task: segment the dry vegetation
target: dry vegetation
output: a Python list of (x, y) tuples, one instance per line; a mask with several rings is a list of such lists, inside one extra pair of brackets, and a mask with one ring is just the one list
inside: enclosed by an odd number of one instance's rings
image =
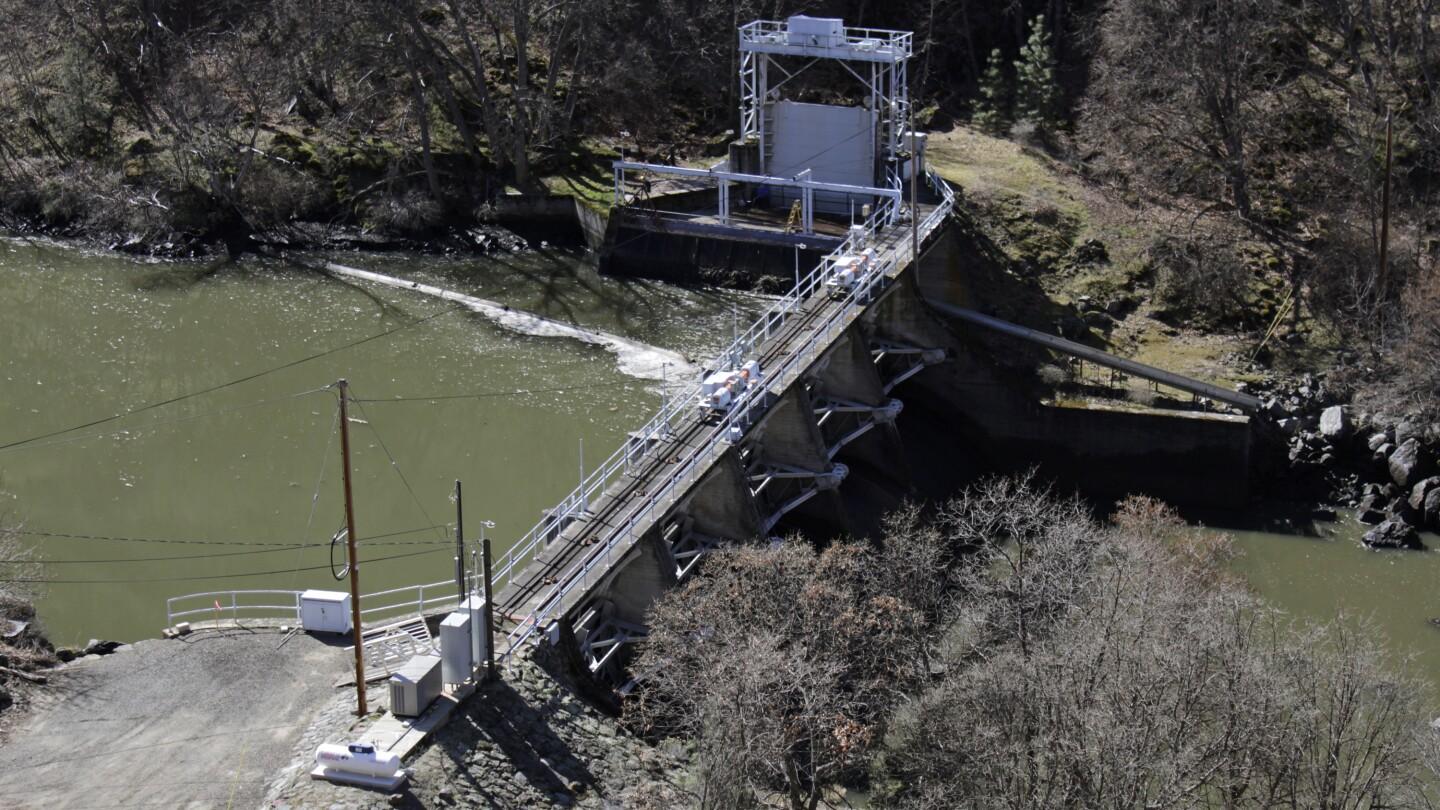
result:
[(697, 580), (663, 598), (652, 610), (652, 633), (633, 666), (647, 678), (627, 712), (629, 722), (649, 734), (681, 734), (696, 739), (700, 808), (741, 808), (775, 800), (797, 810), (834, 805), (836, 784), (866, 784), (877, 807), (1017, 807), (1370, 808), (1423, 806), (1435, 738), (1419, 714), (1418, 687), (1387, 669), (1372, 635), (1339, 622), (1328, 628), (1299, 626), (1260, 603), (1226, 574), (1229, 539), (1188, 528), (1164, 505), (1140, 497), (1123, 502), (1111, 521), (1099, 523), (1076, 501), (1054, 497), (1029, 478), (992, 480), (973, 486), (928, 519), (912, 508), (893, 515), (878, 546), (843, 542), (818, 552), (798, 538), (775, 548), (743, 548), (717, 554)]
[(35, 581), (42, 578), (42, 567), (34, 552), (21, 543), (15, 529), (0, 516), (0, 714), (14, 705), (25, 703), (33, 690), (46, 682), (46, 678), (36, 671), (57, 664), (53, 649), (40, 631), (33, 605), (38, 592)]

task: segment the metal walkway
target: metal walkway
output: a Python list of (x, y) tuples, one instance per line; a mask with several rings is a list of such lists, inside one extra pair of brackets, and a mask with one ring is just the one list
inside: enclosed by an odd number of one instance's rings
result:
[[(899, 222), (888, 201), (867, 222), (863, 234), (852, 235), (709, 365), (710, 370), (736, 367), (749, 359), (759, 360), (763, 382), (750, 388), (722, 418), (704, 418), (697, 407), (700, 385), (676, 397), (646, 426), (631, 434), (631, 438), (500, 559), (495, 566), (496, 616), (504, 637), (497, 637), (498, 659), (504, 660), (575, 607), (627, 552), (658, 523), (727, 450), (738, 440), (868, 307), (878, 292), (912, 262), (912, 229), (908, 222)], [(918, 207), (920, 242), (938, 230), (954, 206), (954, 192), (934, 175), (927, 178), (940, 202)], [(872, 248), (874, 261), (854, 286), (840, 294), (824, 283), (833, 276), (838, 257)]]

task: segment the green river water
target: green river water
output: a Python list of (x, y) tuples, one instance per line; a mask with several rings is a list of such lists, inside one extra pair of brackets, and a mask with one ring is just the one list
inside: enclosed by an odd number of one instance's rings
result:
[[(158, 264), (24, 240), (4, 240), (0, 253), (0, 446), (272, 369), (333, 348), (329, 354), (227, 388), (54, 437), (0, 450), (0, 511), (32, 532), (149, 539), (124, 541), (24, 535), (47, 561), (39, 614), (57, 643), (74, 645), (92, 637), (128, 640), (158, 634), (170, 595), (244, 588), (338, 588), (328, 571), (328, 539), (342, 522), (334, 394), (316, 390), (346, 376), (358, 398), (407, 401), (366, 403), (353, 426), (358, 536), (364, 539), (453, 521), (452, 481), (463, 479), (469, 537), (488, 518), (498, 555), (577, 482), (582, 439), (588, 463), (598, 463), (661, 404), (661, 385), (621, 373), (613, 353), (572, 339), (518, 334), (473, 312), (406, 290), (341, 282), (271, 263), (248, 260), (190, 284), (195, 265)], [(406, 255), (342, 256), (336, 261), (479, 296), (696, 357), (707, 357), (766, 302), (753, 296), (599, 278), (581, 253), (553, 252), (461, 259)], [(1320, 537), (1259, 527), (1241, 514), (1207, 520), (1234, 533), (1244, 554), (1234, 564), (1262, 596), (1299, 617), (1324, 622), (1345, 615), (1372, 617), (1398, 654), (1440, 694), (1440, 602), (1440, 553), (1376, 554), (1360, 549), (1354, 522), (1320, 526)], [(432, 529), (362, 543), (362, 559), (398, 556), (362, 566), (363, 591), (443, 580), (453, 572), (448, 535)], [(231, 543), (318, 544), (304, 549)], [(401, 326), (390, 335), (339, 348)]]
[[(614, 353), (576, 340), (516, 334), (471, 311), (410, 291), (344, 282), (270, 263), (246, 262), (188, 284), (198, 265), (157, 264), (22, 240), (6, 240), (0, 251), (0, 446), (275, 368), (442, 312), (439, 317), (228, 388), (55, 437), (0, 450), (0, 510), (31, 532), (150, 539), (139, 542), (24, 535), (47, 561), (39, 614), (57, 644), (154, 636), (164, 626), (166, 597), (204, 591), (343, 587), (326, 570), (268, 573), (328, 567), (329, 539), (343, 521), (335, 394), (317, 390), (345, 376), (359, 399), (423, 398), (363, 404), (352, 425), (357, 530), (363, 558), (398, 557), (361, 566), (363, 592), (452, 577), (452, 555), (443, 530), (421, 531), (364, 542), (366, 538), (453, 521), (453, 480), (462, 479), (468, 536), (476, 537), (480, 520), (491, 520), (497, 556), (576, 484), (583, 456), (596, 465), (660, 405), (661, 384), (620, 373)], [(758, 297), (598, 278), (580, 253), (550, 252), (487, 258), (346, 255), (335, 260), (472, 294), (555, 318), (706, 358), (730, 340), (732, 324), (767, 305)]]

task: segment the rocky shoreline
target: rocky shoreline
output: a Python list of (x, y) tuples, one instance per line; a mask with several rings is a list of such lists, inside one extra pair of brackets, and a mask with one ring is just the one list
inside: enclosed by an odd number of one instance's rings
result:
[(128, 255), (162, 259), (195, 259), (227, 254), (233, 256), (263, 250), (322, 250), (386, 252), (403, 251), (444, 254), (465, 253), (511, 253), (532, 249), (532, 241), (499, 223), (479, 222), (444, 227), (424, 232), (394, 233), (344, 224), (298, 221), (251, 233), (240, 233), (228, 238), (206, 237), (176, 233), (150, 234), (99, 232), (72, 225), (52, 227), (37, 219), (0, 216), (0, 231), (25, 236), (65, 240), (89, 247)]
[[(1319, 501), (1331, 506), (1354, 510), (1356, 519), (1372, 527), (1363, 537), (1364, 544), (1375, 549), (1425, 549), (1420, 531), (1440, 532), (1440, 425), (1408, 416), (1374, 413), (1355, 408), (1327, 384), (1324, 375), (1306, 375), (1299, 380), (1243, 386), (1244, 390), (1261, 398), (1261, 446), (1267, 448), (1278, 474), (1260, 474), (1259, 480), (1273, 483), (1277, 496)], [(1334, 510), (1321, 508), (1316, 517), (1334, 519)]]
[[(317, 744), (347, 740), (355, 724), (352, 695), (342, 692), (318, 717), (296, 746), (294, 761), (270, 787), (263, 806), (272, 808), (333, 807), (386, 808), (390, 807), (595, 808), (669, 808), (689, 805), (689, 747), (681, 741), (648, 742), (629, 733), (614, 717), (586, 702), (563, 678), (537, 660), (526, 658), (511, 662), (501, 679), (481, 687), (407, 765), (411, 778), (399, 792), (388, 795), (311, 779), (308, 774)], [(370, 687), (369, 694), (384, 706), (384, 684)]]

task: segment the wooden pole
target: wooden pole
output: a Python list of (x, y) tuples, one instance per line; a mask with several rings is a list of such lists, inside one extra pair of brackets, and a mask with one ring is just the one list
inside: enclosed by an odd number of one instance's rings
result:
[(1386, 135), (1381, 228), (1379, 252), (1379, 278), (1377, 303), (1384, 303), (1388, 278), (1388, 240), (1391, 188), (1393, 117), (1391, 112), (1387, 110), (1386, 127)]
[(493, 594), (492, 583), (492, 557), (490, 538), (482, 536), (482, 565), (484, 585), (484, 600), (483, 619), (485, 636), (486, 662), (486, 680), (494, 680), (498, 675), (495, 663)]
[(351, 475), (351, 460), (348, 425), (348, 380), (342, 379), (337, 382), (340, 397), (339, 408), (344, 498), (347, 533), (347, 548), (351, 603), (352, 628), (355, 659), (354, 663), (357, 699), (357, 716), (364, 716), (368, 713), (366, 699), (358, 571)]
[(465, 581), (465, 574), (463, 540), (463, 512), (462, 489), (461, 481), (456, 479), (454, 491), (456, 507), (456, 521), (457, 525), (455, 555), (455, 573), (459, 599), (462, 604), (467, 597), (467, 589)]

